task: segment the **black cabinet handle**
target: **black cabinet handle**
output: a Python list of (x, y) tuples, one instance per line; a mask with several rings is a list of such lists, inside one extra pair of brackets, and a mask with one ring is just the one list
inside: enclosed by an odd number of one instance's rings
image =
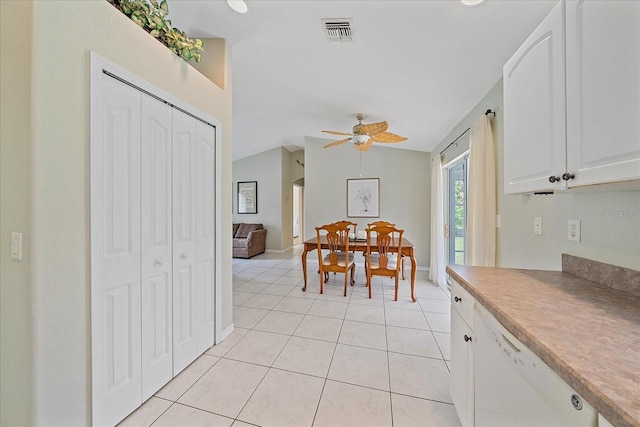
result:
[(575, 174), (569, 173), (567, 172), (562, 175), (562, 179), (566, 181), (570, 180), (575, 178)]
[(456, 296), (454, 298), (455, 302), (460, 302), (462, 299), (460, 297)]
[(465, 334), (464, 337), (465, 342), (469, 342), (472, 341), (472, 338)]
[(550, 183), (554, 183), (558, 181), (560, 181), (560, 177), (558, 176), (553, 176), (553, 175), (549, 177), (549, 181)]

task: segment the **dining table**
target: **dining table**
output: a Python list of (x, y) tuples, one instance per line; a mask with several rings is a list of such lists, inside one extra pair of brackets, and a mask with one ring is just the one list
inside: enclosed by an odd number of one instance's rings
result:
[[(390, 247), (390, 251), (397, 252), (400, 245), (400, 254), (409, 258), (411, 262), (411, 274), (410, 278), (411, 294), (411, 298), (413, 302), (417, 301), (414, 291), (415, 289), (415, 281), (417, 266), (414, 251), (414, 245), (407, 239), (403, 237), (399, 246), (397, 242), (392, 241)], [(301, 257), (304, 281), (304, 285), (301, 291), (306, 291), (307, 283), (307, 253), (318, 249), (318, 243), (317, 236), (304, 241), (304, 248)], [(366, 239), (349, 239), (349, 251), (360, 252), (364, 253), (367, 249), (367, 244)], [(320, 242), (321, 244), (321, 249), (328, 249), (328, 243), (323, 235)], [(371, 248), (375, 247), (375, 239), (372, 239)]]

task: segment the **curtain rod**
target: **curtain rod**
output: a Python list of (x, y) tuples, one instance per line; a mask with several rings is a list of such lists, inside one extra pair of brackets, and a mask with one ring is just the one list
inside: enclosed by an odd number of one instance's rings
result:
[[(441, 155), (447, 150), (455, 143), (465, 134), (470, 130), (470, 127), (464, 131), (440, 152), (440, 156)], [(488, 109), (484, 114), (486, 115), (493, 114), (495, 118), (495, 112), (490, 109)]]

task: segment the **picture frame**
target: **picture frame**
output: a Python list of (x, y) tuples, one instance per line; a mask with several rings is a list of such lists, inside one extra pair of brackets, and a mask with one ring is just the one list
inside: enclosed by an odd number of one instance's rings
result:
[(237, 183), (237, 210), (238, 214), (257, 214), (258, 208), (257, 181), (246, 181)]
[(347, 217), (379, 218), (379, 208), (380, 204), (379, 195), (380, 178), (359, 178), (357, 179), (347, 179)]

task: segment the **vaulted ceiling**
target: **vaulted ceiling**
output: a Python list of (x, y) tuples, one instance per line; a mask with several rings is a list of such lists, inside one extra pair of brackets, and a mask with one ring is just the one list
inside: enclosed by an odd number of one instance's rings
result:
[[(503, 65), (557, 2), (542, 0), (488, 0), (476, 6), (465, 6), (458, 0), (246, 0), (249, 11), (245, 14), (234, 13), (223, 0), (169, 0), (169, 19), (191, 37), (227, 39), (232, 48), (233, 110), (233, 160), (239, 159), (281, 146), (291, 149), (304, 148), (304, 136), (341, 139), (321, 132), (325, 130), (349, 131), (357, 122), (355, 113), (365, 113), (364, 123), (388, 121), (389, 131), (407, 137), (407, 141), (392, 146), (403, 149), (431, 151), (501, 78)], [(326, 18), (350, 18), (353, 32), (353, 41), (329, 41), (322, 20)]]

